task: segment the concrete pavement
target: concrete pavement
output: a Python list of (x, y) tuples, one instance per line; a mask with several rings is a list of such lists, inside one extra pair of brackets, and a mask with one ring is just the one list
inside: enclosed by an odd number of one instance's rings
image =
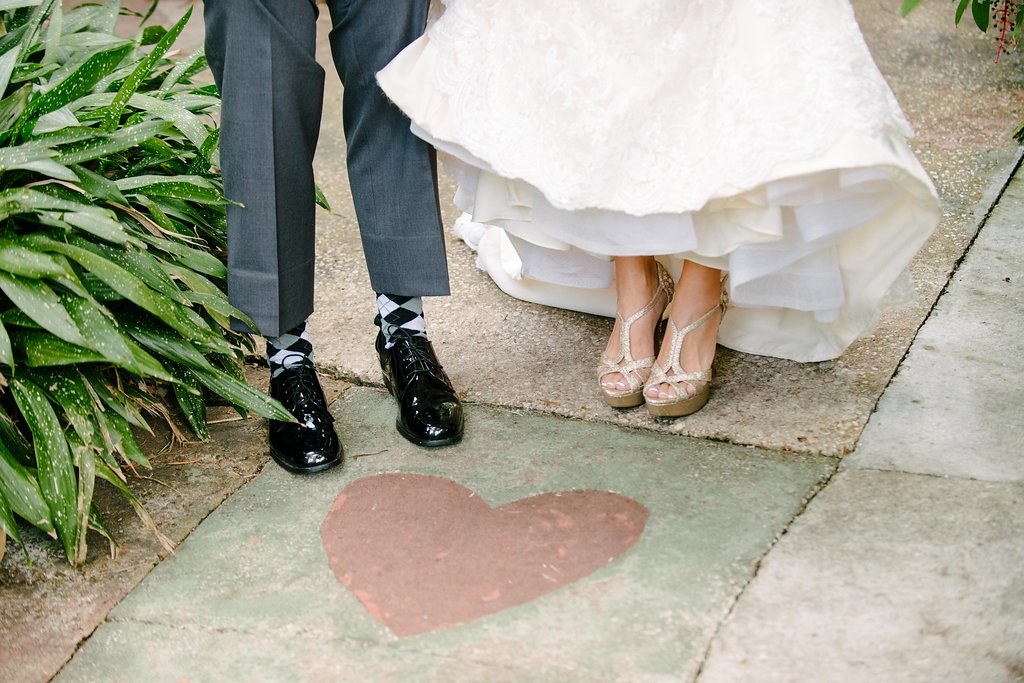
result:
[[(187, 538), (172, 557), (141, 560), (131, 579), (89, 617), (47, 667), (6, 668), (5, 661), (41, 659), (46, 640), (19, 640), (18, 650), (0, 657), (0, 679), (77, 681), (480, 680), (493, 681), (1021, 681), (1024, 677), (1024, 440), (1020, 425), (1024, 268), (1019, 239), (1024, 206), (1019, 150), (1005, 134), (1024, 108), (1024, 73), (1019, 56), (993, 68), (990, 42), (952, 26), (947, 3), (927, 3), (904, 24), (887, 2), (854, 2), (868, 42), (919, 134), (914, 147), (938, 185), (946, 214), (942, 226), (912, 266), (919, 293), (916, 305), (887, 314), (875, 335), (834, 363), (804, 365), (723, 352), (716, 368), (716, 392), (705, 411), (674, 423), (654, 422), (641, 411), (613, 412), (598, 403), (590, 366), (610, 327), (609, 321), (509, 300), (473, 267), (471, 252), (456, 240), (449, 244), (454, 298), (428, 301), (427, 314), (440, 355), (470, 402), (468, 439), (456, 447), (424, 452), (404, 442), (393, 430), (394, 405), (382, 390), (370, 345), (372, 308), (347, 191), (337, 119), (325, 118), (317, 174), (336, 211), (321, 217), (315, 335), (321, 369), (356, 385), (334, 384), (332, 408), (351, 459), (344, 469), (309, 478), (291, 477), (274, 466), (221, 483), (228, 500), (204, 500), (177, 536)], [(446, 480), (464, 488), (463, 498), (481, 498), (457, 523), (429, 524), (437, 515), (411, 515), (380, 533), (408, 560), (384, 566), (338, 554), (327, 531), (365, 485), (402, 492), (404, 508), (444, 499)], [(224, 447), (264, 463), (261, 428), (254, 423), (189, 449), (225, 460)], [(599, 563), (584, 566), (578, 558), (609, 547), (594, 520), (637, 524), (636, 509), (646, 511), (640, 536)], [(448, 626), (444, 607), (461, 596), (443, 592), (447, 577), (466, 594), (482, 585), (478, 609)], [(507, 559), (453, 542), (495, 524), (506, 541)], [(432, 602), (392, 568), (444, 566)], [(534, 597), (495, 612), (486, 607), (510, 587), (532, 587)], [(408, 613), (422, 616), (425, 630), (402, 637), (387, 624)], [(47, 626), (45, 613), (19, 617), (15, 630)], [(393, 518), (372, 507), (358, 509), (368, 527)], [(32, 596), (55, 613), (67, 608), (40, 593)], [(537, 558), (530, 575), (510, 559)], [(557, 575), (572, 568), (582, 577), (563, 585)], [(8, 552), (0, 577), (17, 575)], [(593, 502), (616, 493), (609, 511)], [(176, 486), (185, 501), (191, 495), (187, 479)], [(4, 587), (4, 600), (25, 594)]]
[[(1024, 681), (1024, 445), (1019, 378), (1024, 374), (1022, 327), (1024, 308), (1024, 254), (1018, 241), (1024, 215), (1024, 178), (1018, 170), (991, 212), (970, 251), (915, 340), (853, 453), (843, 460), (840, 470), (767, 556), (715, 639), (699, 681), (779, 680), (784, 681)], [(785, 628), (764, 628), (781, 621)]]

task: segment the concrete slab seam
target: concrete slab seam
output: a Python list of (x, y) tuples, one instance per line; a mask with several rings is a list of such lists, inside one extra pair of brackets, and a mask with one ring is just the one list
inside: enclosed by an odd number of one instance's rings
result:
[(760, 572), (764, 561), (800, 516), (804, 514), (809, 505), (828, 487), (840, 472), (841, 458), (828, 456), (818, 456), (828, 458), (834, 461), (832, 470), (824, 480), (818, 483), (809, 493), (755, 563), (748, 578), (734, 596), (723, 616), (719, 619), (711, 636), (707, 641), (692, 680), (694, 683), (700, 680), (710, 653), (711, 647), (734, 612), (738, 603)]
[[(99, 628), (108, 623), (114, 623), (118, 620), (108, 619), (109, 613), (121, 602), (119, 601), (113, 604), (101, 621), (97, 623), (94, 627), (77, 642), (73, 650), (54, 675), (59, 674), (76, 655), (85, 644), (95, 633)], [(126, 596), (137, 588), (156, 567), (167, 558), (167, 554), (158, 554), (155, 560), (151, 562), (145, 572), (140, 575), (135, 583), (128, 588), (124, 595)], [(186, 533), (181, 542), (187, 539), (207, 517), (220, 507), (235, 491), (227, 493)], [(254, 477), (261, 472), (261, 467)]]
[[(255, 637), (263, 634), (264, 631), (240, 628), (231, 628), (220, 626), (206, 626), (196, 623), (175, 623), (150, 619), (126, 618), (105, 618), (101, 625), (142, 626), (167, 629), (176, 632), (233, 635)], [(362, 646), (380, 646), (379, 642), (373, 640), (348, 636), (333, 636), (299, 626), (292, 633), (297, 637), (306, 636), (314, 636), (320, 641), (342, 643), (349, 643)]]
[(136, 589), (158, 564), (164, 560), (166, 556), (162, 556), (150, 563), (144, 574), (141, 574), (136, 582), (128, 588), (124, 595), (115, 602), (100, 621), (94, 625), (92, 629), (80, 638), (71, 652), (57, 670), (53, 674), (53, 678), (60, 674), (64, 669), (79, 652), (84, 645), (90, 640), (99, 628), (108, 623), (109, 612), (117, 606), (123, 598)]
[[(169, 553), (158, 553), (153, 561), (149, 565), (145, 572), (139, 575), (136, 582), (130, 586), (121, 599), (114, 603), (103, 617), (89, 632), (79, 639), (73, 650), (54, 675), (55, 678), (74, 658), (85, 644), (91, 639), (98, 629), (109, 623), (120, 623), (120, 620), (109, 618), (109, 614), (122, 600), (126, 596), (136, 589), (150, 574), (157, 566), (167, 559), (169, 554), (173, 554), (173, 550)], [(266, 462), (256, 472), (233, 491), (224, 492), (220, 499), (185, 533), (182, 539), (175, 547), (183, 542), (212, 514), (237, 491), (246, 485), (262, 472)], [(267, 456), (267, 462), (271, 461)]]
[(1002, 199), (1008, 188), (1024, 165), (1024, 151), (1020, 151), (1013, 165), (1004, 182), (1002, 182), (996, 195), (979, 221), (975, 230), (963, 252), (954, 263), (944, 285), (918, 328), (924, 325), (939, 302), (947, 293), (954, 277), (968, 256), (986, 225)]
[(915, 330), (886, 385), (878, 395), (865, 423), (852, 448), (847, 454), (855, 452), (871, 418), (877, 411), (882, 398), (895, 378), (900, 372), (914, 345), (921, 330), (930, 319), (939, 303), (947, 293), (957, 273), (968, 256), (1006, 191), (1024, 165), (1024, 151), (1020, 151), (1007, 177), (1000, 186), (996, 195), (979, 221), (977, 226), (967, 245), (954, 263), (942, 288), (923, 317)]
[(1003, 481), (987, 479), (964, 475), (946, 475), (917, 471), (876, 466), (858, 465), (848, 467), (841, 464), (840, 469), (844, 471), (854, 471), (908, 475), (940, 480), (951, 481), (976, 482), (990, 484), (1009, 484), (1016, 483), (1011, 480)]

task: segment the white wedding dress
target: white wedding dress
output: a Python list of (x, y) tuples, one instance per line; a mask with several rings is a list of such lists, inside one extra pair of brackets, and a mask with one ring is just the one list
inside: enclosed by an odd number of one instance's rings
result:
[(611, 316), (615, 309), (611, 255), (657, 255), (676, 275), (683, 258), (729, 271), (730, 308), (721, 325), (720, 344), (742, 351), (805, 361), (832, 359), (873, 327), (881, 303), (937, 223), (940, 214), (933, 185), (905, 143), (910, 131), (895, 99), (872, 60), (847, 0), (447, 0), (443, 13), (377, 77), (386, 94), (410, 116), (416, 133), (445, 153), (460, 185), (456, 202), (479, 225), (479, 261), (503, 290), (525, 300)]

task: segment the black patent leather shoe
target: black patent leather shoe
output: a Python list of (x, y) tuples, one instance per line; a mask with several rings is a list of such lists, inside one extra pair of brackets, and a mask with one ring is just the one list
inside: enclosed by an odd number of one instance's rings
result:
[(404, 335), (392, 337), (395, 343), (390, 349), (384, 349), (384, 336), (378, 332), (376, 344), (385, 384), (399, 404), (399, 415), (395, 426), (402, 436), (417, 445), (427, 447), (443, 446), (457, 442), (462, 438), (464, 429), (463, 409), (450, 380), (435, 355), (429, 340), (422, 336)]
[(300, 474), (316, 473), (342, 463), (342, 449), (316, 373), (312, 366), (303, 365), (284, 370), (270, 380), (270, 395), (282, 403), (298, 420), (297, 424), (271, 420), (269, 427), (270, 453), (275, 462), (288, 471)]

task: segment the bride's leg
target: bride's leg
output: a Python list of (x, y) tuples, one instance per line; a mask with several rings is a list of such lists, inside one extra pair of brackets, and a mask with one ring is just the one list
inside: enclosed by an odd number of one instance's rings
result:
[[(618, 316), (605, 350), (605, 357), (615, 359), (620, 353), (620, 336), (621, 318), (626, 320), (649, 303), (657, 290), (659, 279), (657, 264), (653, 257), (644, 256), (640, 257), (614, 257)], [(654, 334), (657, 323), (667, 301), (663, 300), (648, 314), (636, 321), (630, 329), (630, 349), (632, 358), (639, 359), (655, 355)], [(627, 390), (630, 386), (622, 373), (612, 372), (601, 376), (601, 386), (613, 390)]]
[[(669, 316), (678, 330), (695, 321), (719, 303), (721, 294), (721, 270), (710, 268), (691, 261), (685, 261), (675, 292)], [(713, 315), (708, 321), (685, 336), (680, 352), (680, 366), (686, 372), (700, 372), (709, 369), (714, 358), (721, 315), (720, 311)], [(665, 382), (647, 387), (645, 394), (651, 398), (667, 399), (676, 398), (676, 389)], [(672, 360), (668, 356), (671, 351), (667, 334), (656, 363), (663, 368), (670, 368)], [(678, 385), (689, 395), (695, 394), (695, 387), (684, 382)]]

